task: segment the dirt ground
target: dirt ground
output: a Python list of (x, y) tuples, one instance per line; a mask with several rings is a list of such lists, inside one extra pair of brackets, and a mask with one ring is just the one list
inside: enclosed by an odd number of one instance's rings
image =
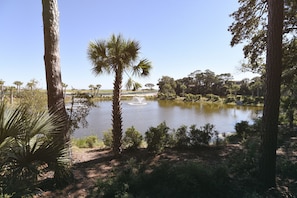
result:
[(239, 145), (233, 144), (235, 145), (229, 145), (225, 147), (216, 147), (204, 148), (197, 150), (178, 151), (170, 149), (168, 149), (161, 154), (155, 155), (149, 153), (144, 149), (131, 152), (126, 151), (120, 156), (122, 157), (115, 158), (110, 149), (100, 149), (96, 148), (88, 149), (83, 149), (73, 148), (72, 159), (73, 157), (73, 166), (74, 182), (62, 190), (57, 190), (44, 192), (42, 191), (34, 197), (60, 197), (79, 198), (86, 197), (90, 189), (92, 189), (98, 179), (104, 179), (113, 174), (112, 171), (116, 168), (124, 168), (129, 160), (129, 159), (134, 158), (139, 163), (144, 163), (150, 166), (155, 165), (163, 161), (169, 161), (173, 163), (183, 163), (187, 161), (194, 161), (215, 164), (220, 163), (225, 160), (228, 154), (239, 151), (241, 149)]

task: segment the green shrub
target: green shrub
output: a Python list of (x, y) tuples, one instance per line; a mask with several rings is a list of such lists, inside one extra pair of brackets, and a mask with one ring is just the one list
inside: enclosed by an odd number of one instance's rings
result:
[(177, 96), (176, 94), (170, 93), (158, 93), (158, 99), (163, 100), (175, 100)]
[(189, 102), (195, 102), (200, 100), (202, 96), (199, 94), (200, 95), (189, 94), (185, 94), (184, 101)]
[(93, 135), (92, 136), (88, 136), (83, 138), (74, 139), (72, 140), (73, 144), (74, 145), (80, 148), (93, 148), (100, 145), (99, 141), (97, 136)]
[(227, 103), (235, 103), (236, 102), (234, 98), (234, 96), (228, 96), (225, 100), (224, 102)]
[(243, 102), (242, 100), (243, 104), (248, 105), (254, 104), (255, 100), (254, 101), (254, 97), (248, 96), (243, 96)]
[(236, 95), (236, 101), (242, 101), (243, 97), (242, 95)]
[(103, 132), (103, 142), (105, 146), (112, 148), (113, 142), (113, 135), (111, 130), (110, 130)]
[[(260, 191), (261, 187), (262, 188), (259, 177), (260, 173), (259, 172), (259, 163), (260, 155), (259, 151), (261, 139), (257, 137), (250, 137), (245, 139), (242, 143), (243, 150), (239, 152), (235, 152), (230, 155), (228, 159), (228, 167), (230, 172), (233, 176), (236, 181), (236, 191), (243, 193), (254, 192)], [(241, 198), (243, 196), (237, 195)]]
[(16, 108), (9, 108), (4, 104), (0, 104), (0, 161), (0, 194), (10, 194), (14, 197), (30, 196), (38, 184), (38, 176), (43, 173), (49, 171), (54, 171), (54, 183), (57, 188), (67, 184), (71, 181), (70, 158), (67, 146), (68, 142), (64, 142), (60, 135), (64, 132), (64, 123), (60, 117), (54, 115), (50, 115), (47, 111), (38, 112), (32, 111), (25, 106), (19, 106)]
[(128, 168), (116, 175), (119, 175), (111, 180), (105, 181), (99, 180), (94, 191), (91, 193), (91, 197), (161, 197), (206, 197), (210, 198), (219, 197), (230, 197), (232, 188), (226, 167), (207, 167), (194, 163), (188, 163), (180, 165), (173, 165), (168, 163), (164, 163), (159, 166), (154, 168), (154, 169), (151, 173), (147, 173), (142, 169), (136, 169), (139, 171), (135, 171), (135, 167)]
[(168, 128), (165, 122), (164, 122), (155, 127), (150, 127), (148, 131), (145, 134), (145, 139), (148, 145), (148, 150), (152, 152), (158, 152), (156, 153), (163, 151), (167, 144), (169, 140), (169, 126)]
[(251, 128), (248, 122), (249, 121), (242, 121), (238, 123), (237, 122), (235, 126), (236, 134), (243, 139), (248, 137), (251, 133)]
[(176, 147), (181, 148), (185, 148), (189, 146), (190, 144), (190, 140), (187, 129), (188, 129), (187, 126), (183, 125), (182, 126), (178, 128), (175, 134), (176, 142)]
[(297, 164), (287, 159), (280, 159), (278, 160), (277, 161), (277, 172), (278, 172), (284, 177), (289, 178), (293, 178), (291, 179), (297, 178)]
[(201, 127), (199, 128), (201, 129), (196, 128), (196, 125), (194, 125), (190, 126), (189, 136), (191, 145), (194, 147), (200, 146), (203, 145), (208, 145), (211, 139), (214, 135), (215, 134), (214, 125), (208, 123)]
[(213, 102), (221, 101), (221, 98), (219, 96), (215, 95), (213, 95)]
[(213, 94), (206, 94), (206, 96), (205, 96), (207, 100), (207, 101), (214, 102), (220, 101), (222, 99), (218, 96)]
[(142, 136), (139, 131), (137, 131), (134, 127), (133, 125), (132, 127), (131, 127), (126, 130), (125, 135), (123, 139), (123, 144), (124, 148), (129, 149), (137, 149), (140, 145), (141, 144), (143, 139)]
[(225, 137), (225, 141), (228, 143), (232, 144), (236, 144), (240, 142), (242, 139), (243, 138), (235, 133), (233, 134), (229, 134)]
[(255, 102), (253, 103), (258, 104), (263, 104), (264, 102), (264, 97), (255, 97)]

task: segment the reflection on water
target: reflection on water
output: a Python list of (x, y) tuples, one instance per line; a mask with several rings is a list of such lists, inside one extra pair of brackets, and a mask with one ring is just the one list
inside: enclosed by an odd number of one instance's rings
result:
[[(162, 122), (165, 121), (168, 127), (172, 129), (176, 129), (182, 125), (186, 125), (189, 126), (194, 124), (199, 127), (204, 125), (207, 123), (215, 124), (215, 129), (221, 133), (226, 132), (233, 132), (235, 124), (243, 120), (251, 122), (255, 118), (262, 115), (262, 108), (258, 107), (233, 106), (221, 104), (195, 103), (185, 103), (181, 101), (146, 101), (147, 105), (129, 105), (129, 101), (122, 101), (123, 129), (125, 130), (129, 127), (134, 126), (139, 131), (144, 134), (150, 126), (156, 126)], [(104, 101), (97, 104), (98, 107), (93, 108), (87, 118), (89, 124), (88, 128), (84, 128), (74, 131), (74, 137), (81, 137), (91, 135), (96, 135), (101, 138), (104, 131), (111, 129), (111, 115), (112, 101)]]

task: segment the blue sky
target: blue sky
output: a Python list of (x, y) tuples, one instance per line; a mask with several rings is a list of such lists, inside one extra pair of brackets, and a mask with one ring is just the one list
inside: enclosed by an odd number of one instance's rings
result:
[[(98, 39), (107, 39), (113, 34), (121, 34), (127, 39), (134, 39), (140, 42), (141, 48), (140, 57), (149, 59), (153, 66), (150, 77), (144, 78), (134, 78), (134, 80), (142, 84), (151, 83), (157, 84), (158, 80), (163, 76), (169, 76), (177, 79), (185, 77), (193, 71), (210, 69), (217, 74), (226, 73), (231, 73), (236, 80), (254, 77), (249, 73), (242, 73), (238, 70), (243, 59), (242, 46), (230, 47), (231, 34), (227, 30), (233, 19), (228, 16), (238, 8), (237, 0), (230, 0), (226, 1), (216, 0), (201, 1), (195, 0), (152, 0), (148, 1), (132, 0), (62, 0), (58, 1), (60, 14), (60, 49), (62, 81), (68, 84), (68, 88), (87, 89), (90, 84), (101, 84), (103, 89), (112, 89), (114, 76), (105, 74), (96, 77), (91, 71), (92, 66), (87, 57), (87, 49), (89, 42)], [(32, 79), (38, 80), (40, 88), (45, 88), (45, 72), (43, 59), (44, 51), (43, 43), (42, 10), (41, 0), (29, 0), (25, 1), (13, 0), (0, 0), (0, 23), (1, 27), (0, 36), (0, 79), (4, 80), (6, 85), (13, 85), (14, 80), (22, 81), (24, 85)], [(128, 79), (124, 76), (124, 82)]]

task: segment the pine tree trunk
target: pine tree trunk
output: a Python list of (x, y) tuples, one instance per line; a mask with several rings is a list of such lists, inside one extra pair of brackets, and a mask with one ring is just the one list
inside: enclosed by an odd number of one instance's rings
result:
[(120, 154), (121, 152), (122, 129), (122, 121), (121, 102), (121, 93), (122, 77), (123, 71), (121, 67), (119, 67), (118, 69), (117, 67), (116, 74), (114, 83), (113, 96), (113, 109), (112, 111), (113, 127), (112, 131), (113, 135), (113, 151), (116, 156)]
[[(42, 0), (43, 11), (42, 16), (43, 16), (44, 38), (44, 45), (45, 53), (44, 58), (46, 74), (47, 91), (48, 103), (48, 107), (50, 111), (58, 114), (64, 119), (67, 120), (67, 116), (65, 107), (63, 91), (61, 76), (59, 46), (59, 14), (57, 0)], [(67, 137), (67, 129), (65, 131), (64, 137)]]
[(266, 188), (275, 187), (276, 183), (275, 179), (277, 138), (278, 128), (279, 109), (280, 103), (280, 86), (281, 82), (282, 62), (282, 41), (283, 19), (283, 8), (284, 4), (283, 0), (268, 0), (268, 24), (267, 43), (266, 66), (266, 92), (264, 104), (263, 119), (262, 144), (262, 155), (260, 165), (261, 178), (265, 187)]

